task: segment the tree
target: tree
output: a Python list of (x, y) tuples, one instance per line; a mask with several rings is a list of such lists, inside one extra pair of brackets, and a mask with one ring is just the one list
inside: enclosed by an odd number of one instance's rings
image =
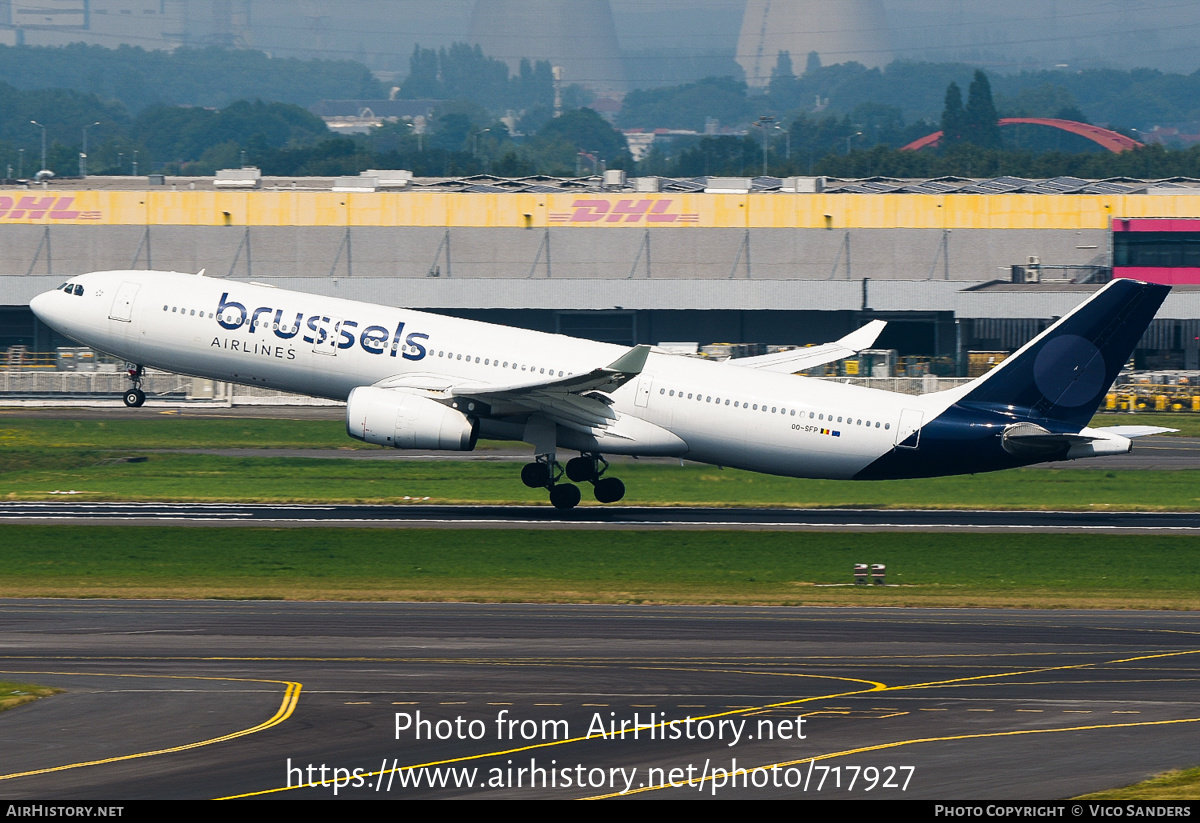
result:
[(606, 159), (612, 160), (628, 150), (625, 137), (614, 129), (594, 110), (587, 108), (581, 108), (565, 112), (560, 117), (552, 119), (537, 132), (532, 141), (535, 145), (562, 141), (570, 144), (576, 150), (583, 150), (597, 153)]
[(756, 115), (756, 105), (747, 99), (746, 83), (731, 78), (709, 78), (676, 87), (633, 90), (625, 97), (623, 107), (618, 116), (618, 126), (626, 127), (690, 129), (703, 132), (706, 117), (714, 117), (723, 124), (731, 125), (751, 121)]
[(778, 54), (777, 61), (772, 71), (768, 87), (768, 93), (775, 106), (782, 110), (796, 105), (798, 93), (798, 80), (794, 73), (790, 53), (786, 50), (781, 50)]
[(817, 51), (810, 51), (806, 60), (805, 74), (807, 74), (818, 71), (822, 66), (820, 55)]
[(422, 49), (419, 44), (414, 46), (414, 51), (410, 59), (410, 72), (408, 77), (402, 82), (400, 94), (408, 98), (436, 98), (440, 96), (441, 86), (439, 79), (438, 53), (432, 49)]
[(999, 148), (1000, 138), (997, 112), (993, 101), (991, 89), (987, 76), (982, 70), (976, 70), (968, 92), (968, 98), (965, 113), (964, 140), (982, 148)]
[(940, 143), (945, 150), (959, 145), (965, 140), (966, 116), (963, 105), (961, 89), (956, 82), (951, 82), (947, 88), (945, 96), (945, 103), (941, 120), (943, 136)]

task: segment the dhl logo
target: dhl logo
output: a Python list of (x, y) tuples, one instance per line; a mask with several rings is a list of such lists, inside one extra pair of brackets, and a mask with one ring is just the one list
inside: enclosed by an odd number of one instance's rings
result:
[(71, 208), (75, 198), (71, 196), (47, 196), (41, 197), (30, 195), (16, 197), (0, 195), (0, 220), (18, 220), (22, 219), (37, 220), (47, 219), (54, 220), (101, 220), (101, 211), (79, 211)]
[(644, 221), (648, 223), (697, 223), (699, 218), (698, 214), (687, 214), (671, 210), (675, 202), (671, 199), (651, 199), (610, 201), (597, 199), (577, 199), (572, 204), (573, 212), (565, 213), (552, 213), (548, 216), (551, 222), (576, 224), (611, 223), (636, 223)]

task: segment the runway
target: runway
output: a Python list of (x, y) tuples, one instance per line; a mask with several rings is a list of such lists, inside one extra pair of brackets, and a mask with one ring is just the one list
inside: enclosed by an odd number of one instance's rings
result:
[[(64, 601), (0, 600), (0, 678), (56, 686), (66, 692), (4, 713), (0, 727), (0, 789), (6, 798), (326, 798), (335, 796), (334, 774), (345, 778), (337, 797), (662, 797), (1056, 799), (1136, 781), (1169, 768), (1195, 765), (1200, 716), (1200, 615), (1189, 613), (353, 603)], [(608, 734), (626, 721), (626, 736)]]
[(283, 526), (369, 527), (382, 528), (731, 529), (861, 531), (1003, 531), (1119, 534), (1188, 533), (1200, 531), (1200, 512), (1037, 511), (726, 508), (585, 506), (564, 512), (548, 506), (435, 506), (417, 502), (401, 505), (310, 505), (68, 502), (0, 502), (0, 523), (148, 525)]

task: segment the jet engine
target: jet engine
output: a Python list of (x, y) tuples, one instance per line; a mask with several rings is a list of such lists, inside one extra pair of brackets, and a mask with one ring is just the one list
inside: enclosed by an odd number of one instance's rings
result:
[(399, 391), (368, 387), (360, 387), (353, 390), (348, 398), (346, 423), (349, 436), (370, 443), (396, 448), (465, 451), (473, 450), (477, 441), (479, 424), (477, 419), (426, 397)]

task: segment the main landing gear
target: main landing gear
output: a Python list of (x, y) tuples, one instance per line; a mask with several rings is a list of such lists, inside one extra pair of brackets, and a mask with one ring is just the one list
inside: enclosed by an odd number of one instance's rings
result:
[(131, 364), (127, 372), (129, 378), (133, 386), (125, 392), (123, 396), (123, 401), (126, 406), (133, 408), (140, 407), (145, 403), (146, 397), (144, 392), (141, 388), (141, 383), (143, 372), (143, 366)]
[(529, 488), (548, 488), (552, 505), (561, 510), (568, 510), (578, 505), (581, 499), (579, 487), (570, 483), (559, 483), (564, 474), (574, 483), (592, 482), (596, 500), (601, 503), (615, 503), (622, 499), (625, 493), (624, 484), (617, 478), (602, 476), (610, 465), (601, 455), (585, 453), (568, 461), (564, 470), (554, 459), (552, 455), (537, 455), (534, 462), (524, 465), (521, 474), (522, 480)]

